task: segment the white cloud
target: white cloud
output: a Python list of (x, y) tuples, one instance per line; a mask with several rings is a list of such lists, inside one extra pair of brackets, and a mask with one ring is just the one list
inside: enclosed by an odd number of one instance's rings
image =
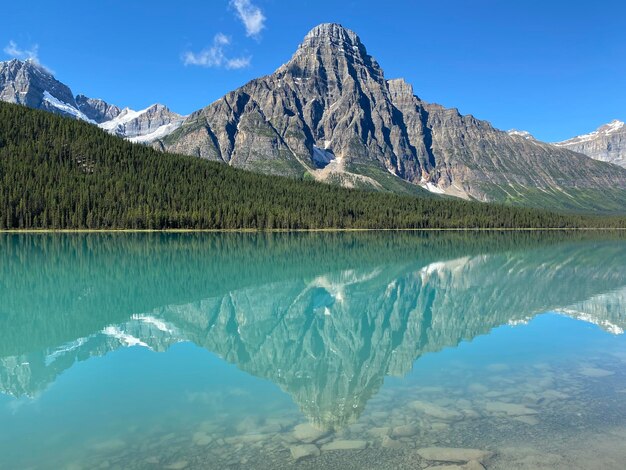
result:
[(214, 36), (213, 42), (211, 46), (197, 53), (189, 51), (183, 54), (182, 60), (185, 65), (195, 65), (205, 67), (213, 67), (218, 68), (223, 67), (229, 69), (241, 69), (249, 66), (251, 61), (251, 57), (246, 57), (230, 58), (225, 55), (224, 48), (231, 43), (230, 38), (222, 33), (219, 33)]
[(238, 69), (245, 68), (249, 66), (250, 66), (251, 61), (251, 57), (247, 56), (249, 57), (241, 57), (232, 59), (228, 59), (226, 62), (226, 68), (229, 69)]
[(10, 40), (8, 44), (4, 47), (3, 51), (8, 55), (14, 58), (22, 60), (29, 59), (36, 63), (39, 63), (38, 52), (38, 44), (33, 45), (30, 49), (21, 49), (14, 40)]
[(236, 10), (238, 16), (245, 26), (247, 36), (257, 37), (264, 28), (266, 18), (260, 8), (252, 3), (250, 0), (231, 0), (231, 4)]
[(39, 47), (38, 44), (34, 44), (28, 49), (24, 49), (20, 48), (16, 42), (11, 39), (8, 44), (3, 48), (3, 52), (8, 55), (14, 58), (22, 60), (29, 60), (43, 70), (51, 74), (54, 74), (54, 71), (48, 67), (44, 65), (39, 61), (38, 52)]

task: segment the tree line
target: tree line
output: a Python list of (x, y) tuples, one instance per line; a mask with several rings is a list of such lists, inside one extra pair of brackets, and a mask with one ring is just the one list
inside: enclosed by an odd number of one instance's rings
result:
[(527, 228), (626, 227), (626, 217), (602, 217), (556, 213), (543, 210), (449, 199), (393, 195), (389, 193), (349, 189), (300, 179), (262, 175), (189, 156), (168, 154), (112, 136), (90, 124), (11, 104), (0, 103), (0, 229), (229, 229), (284, 230), (336, 228), (343, 229), (446, 228)]

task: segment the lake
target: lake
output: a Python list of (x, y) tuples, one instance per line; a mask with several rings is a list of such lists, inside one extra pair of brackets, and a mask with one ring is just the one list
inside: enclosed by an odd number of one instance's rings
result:
[(2, 234), (0, 243), (0, 469), (225, 469), (319, 468), (324, 469), (446, 468), (487, 469), (624, 469), (626, 450), (626, 237), (608, 233), (548, 232), (399, 232), (369, 233), (225, 234)]

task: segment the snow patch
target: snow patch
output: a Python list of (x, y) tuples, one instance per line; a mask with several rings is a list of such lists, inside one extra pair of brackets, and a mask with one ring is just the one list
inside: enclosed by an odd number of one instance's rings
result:
[(148, 344), (133, 336), (120, 330), (118, 327), (113, 326), (109, 326), (103, 330), (103, 334), (109, 336), (118, 340), (123, 344), (129, 347), (136, 346), (140, 346), (144, 347), (149, 348)]
[(143, 135), (128, 138), (129, 141), (136, 143), (146, 143), (151, 142), (160, 138), (164, 137), (180, 127), (183, 121), (181, 120), (160, 126), (156, 130), (151, 133)]
[(529, 132), (528, 131), (512, 129), (506, 132), (510, 136), (516, 136), (521, 137), (528, 140), (535, 140), (534, 136)]
[(61, 111), (78, 119), (89, 122), (89, 123), (96, 124), (93, 120), (89, 119), (86, 115), (79, 110), (73, 106), (62, 101), (52, 95), (47, 91), (43, 91), (43, 100), (45, 101), (55, 108)]
[(618, 120), (614, 120), (609, 123), (600, 127), (595, 131), (588, 134), (578, 136), (568, 140), (554, 143), (553, 145), (558, 146), (564, 146), (586, 142), (594, 140), (599, 137), (608, 135), (616, 132), (621, 130), (625, 126), (624, 122)]
[(435, 185), (429, 181), (428, 182), (424, 182), (420, 183), (420, 186), (425, 189), (432, 193), (439, 194), (444, 194), (445, 192), (444, 190)]
[(173, 328), (169, 327), (167, 323), (162, 320), (152, 316), (148, 315), (132, 315), (132, 319), (151, 325), (155, 327), (160, 331), (168, 333), (173, 334), (174, 332)]
[(128, 123), (137, 118), (148, 111), (148, 110), (154, 106), (154, 105), (145, 109), (138, 111), (133, 110), (129, 108), (124, 108), (120, 114), (114, 118), (108, 121), (99, 124), (99, 127), (105, 130), (110, 131), (114, 130), (119, 126)]
[(90, 337), (85, 338), (79, 338), (71, 342), (64, 344), (54, 351), (46, 356), (45, 361), (45, 365), (48, 366), (54, 362), (58, 357), (62, 356), (66, 353), (71, 352), (79, 348), (87, 342)]
[(576, 319), (582, 321), (590, 323), (598, 326), (602, 328), (610, 333), (614, 335), (620, 335), (624, 333), (624, 329), (612, 323), (607, 320), (600, 320), (587, 313), (578, 311), (573, 309), (564, 308), (557, 310), (557, 312)]

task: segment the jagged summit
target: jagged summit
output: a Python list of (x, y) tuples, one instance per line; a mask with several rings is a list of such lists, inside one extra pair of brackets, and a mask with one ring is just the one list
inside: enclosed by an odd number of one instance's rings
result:
[(353, 45), (357, 45), (361, 44), (360, 39), (356, 33), (348, 29), (337, 23), (322, 23), (311, 30), (305, 35), (303, 44), (306, 44), (313, 40), (321, 38), (342, 41), (347, 42)]
[[(298, 78), (316, 78), (326, 81), (335, 81), (340, 84), (345, 76), (350, 75), (355, 77), (363, 73), (373, 77), (378, 81), (384, 80), (382, 70), (376, 61), (368, 53), (357, 34), (337, 23), (324, 23), (314, 28), (306, 35), (291, 59), (276, 71), (280, 74), (288, 73)], [(366, 70), (356, 70), (361, 66)]]
[(32, 59), (22, 60), (14, 59), (6, 62), (0, 62), (0, 100), (10, 102), (74, 117), (81, 117), (76, 105), (74, 97), (69, 87), (59, 81), (47, 70)]

